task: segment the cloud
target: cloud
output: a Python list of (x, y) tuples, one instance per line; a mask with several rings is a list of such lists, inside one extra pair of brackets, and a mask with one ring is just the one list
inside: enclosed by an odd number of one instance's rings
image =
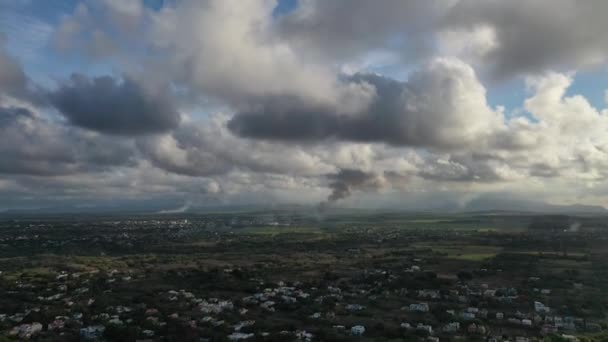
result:
[(3, 95), (15, 98), (41, 103), (43, 100), (38, 88), (33, 84), (24, 71), (18, 59), (8, 53), (5, 44), (5, 38), (0, 31), (0, 101)]
[(192, 176), (208, 176), (228, 173), (237, 170), (246, 170), (250, 172), (283, 174), (316, 175), (335, 170), (330, 163), (325, 162), (318, 156), (302, 147), (294, 146), (287, 147), (263, 142), (254, 142), (234, 136), (227, 130), (226, 123), (229, 117), (223, 114), (216, 114), (201, 122), (192, 122), (177, 129), (169, 134), (146, 137), (138, 139), (138, 145), (143, 154), (156, 166), (171, 172)]
[(186, 1), (176, 6), (168, 6), (152, 17), (154, 24), (151, 39), (151, 44), (162, 51), (167, 51), (171, 57), (168, 62), (169, 70), (178, 80), (210, 95), (235, 103), (246, 101), (250, 98), (265, 95), (294, 95), (322, 100), (329, 99), (335, 94), (333, 79), (326, 66), (307, 63), (301, 59), (288, 43), (275, 39), (272, 26), (272, 10), (275, 2), (265, 0), (244, 2), (231, 0), (225, 1), (213, 1)]
[(80, 172), (97, 172), (106, 171), (116, 167), (133, 165), (134, 161), (133, 148), (126, 142), (115, 141), (99, 136), (90, 134), (47, 120), (32, 110), (25, 107), (0, 107), (0, 153), (3, 157), (0, 163), (0, 173), (5, 174), (49, 176), (72, 174)]
[(417, 59), (430, 53), (432, 49), (429, 37), (433, 31), (434, 23), (449, 6), (450, 1), (411, 1), (389, 0), (378, 2), (371, 2), (363, 0), (340, 0), (336, 1), (309, 0), (301, 1), (297, 9), (279, 20), (279, 34), (295, 44), (304, 53), (311, 56), (342, 60), (348, 60), (354, 57), (368, 54), (370, 50), (395, 50), (406, 59)]
[(482, 144), (493, 134), (503, 128), (502, 115), (488, 107), (485, 97), (485, 89), (476, 77), (474, 70), (464, 63), (453, 59), (436, 59), (412, 74), (405, 84), (379, 75), (367, 74), (354, 75), (347, 81), (370, 89), (375, 95), (367, 108), (355, 113), (344, 113), (339, 107), (310, 105), (290, 98), (270, 99), (258, 108), (251, 111), (238, 113), (228, 124), (232, 132), (243, 137), (272, 140), (301, 141), (340, 140), (362, 142), (379, 142), (399, 146), (415, 146), (447, 149), (464, 147), (474, 144)]
[(432, 1), (396, 1), (391, 0), (374, 3), (366, 1), (336, 1), (309, 0), (301, 2), (297, 9), (279, 19), (279, 36), (283, 37), (311, 59), (339, 61), (350, 61), (366, 57), (376, 51), (384, 51), (400, 56), (400, 64), (410, 65), (438, 53), (448, 54), (462, 58), (490, 72), (495, 79), (506, 79), (521, 75), (536, 74), (553, 69), (569, 70), (584, 67), (602, 66), (608, 60), (608, 39), (603, 33), (608, 28), (603, 17), (608, 7), (606, 1), (596, 0), (581, 2), (570, 0), (509, 1), (493, 0), (479, 2), (474, 0)]
[(120, 1), (116, 0), (77, 2), (71, 14), (62, 16), (58, 25), (52, 34), (50, 41), (51, 45), (62, 54), (76, 53), (85, 55), (89, 59), (93, 59), (105, 61), (116, 60), (125, 61), (125, 57), (131, 56), (140, 52), (142, 38), (146, 37), (146, 31), (142, 31), (147, 12), (141, 0)]
[(476, 27), (485, 27), (491, 30), (494, 37), (492, 45), (486, 52), (483, 65), (488, 67), (497, 78), (506, 78), (522, 74), (538, 74), (555, 68), (570, 69), (582, 67), (598, 66), (606, 63), (608, 56), (608, 38), (604, 33), (608, 27), (603, 15), (608, 9), (608, 3), (601, 0), (594, 0), (581, 2), (572, 0), (508, 1), (493, 0), (481, 1), (461, 0), (446, 13), (437, 28), (440, 32), (442, 28), (448, 31), (469, 30)]
[[(52, 22), (40, 17), (31, 22), (58, 24), (35, 35), (36, 59), (11, 44), (12, 57), (5, 46), (0, 47), (0, 153), (7, 158), (0, 162), (0, 194), (27, 202), (32, 196), (69, 201), (124, 198), (171, 198), (170, 204), (220, 200), (226, 203), (300, 201), (314, 204), (326, 198), (348, 205), (419, 205), (474, 198), (480, 193), (544, 193), (558, 201), (579, 198), (597, 202), (605, 200), (608, 164), (607, 113), (571, 88), (576, 70), (607, 65), (607, 42), (603, 17), (604, 2), (593, 0), (583, 3), (564, 0), (469, 1), (337, 1), (301, 0), (293, 12), (275, 15), (275, 0), (190, 0), (165, 2), (158, 8), (148, 7), (144, 1), (79, 2)], [(522, 83), (500, 83), (513, 78), (524, 79), (529, 94), (523, 103), (494, 108), (494, 101)], [(67, 57), (63, 65), (49, 54), (49, 65), (34, 64), (33, 60), (46, 60), (49, 44)], [(72, 70), (80, 72), (53, 88), (41, 89), (49, 79), (64, 79)], [(120, 77), (82, 75), (82, 71), (115, 70)], [(18, 18), (34, 16), (23, 11)], [(164, 202), (160, 209), (173, 206)]]
[(180, 121), (180, 116), (169, 94), (169, 90), (164, 88), (155, 90), (145, 88), (134, 80), (127, 78), (121, 80), (108, 76), (104, 76), (92, 78), (79, 74), (73, 74), (69, 82), (60, 85), (58, 89), (50, 92), (49, 97), (53, 104), (72, 124), (95, 131), (115, 135), (138, 135), (164, 132), (176, 127)]
[(7, 94), (16, 95), (22, 94), (25, 90), (27, 85), (27, 78), (18, 61), (7, 53), (4, 48), (3, 38), (0, 34), (0, 91)]

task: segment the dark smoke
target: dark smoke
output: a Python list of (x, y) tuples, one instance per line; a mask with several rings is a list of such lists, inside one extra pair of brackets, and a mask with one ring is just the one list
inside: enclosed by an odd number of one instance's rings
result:
[(382, 187), (383, 179), (376, 174), (355, 169), (342, 169), (337, 173), (328, 175), (327, 177), (330, 181), (328, 186), (332, 191), (325, 202), (324, 201), (319, 204), (319, 210), (323, 211), (330, 205), (342, 199), (349, 197), (354, 191), (361, 190), (376, 190)]

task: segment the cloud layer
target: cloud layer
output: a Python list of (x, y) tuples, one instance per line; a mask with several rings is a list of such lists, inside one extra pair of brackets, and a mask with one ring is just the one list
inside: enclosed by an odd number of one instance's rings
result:
[[(544, 0), (488, 1), (342, 1), (300, 0), (294, 10), (278, 14), (276, 0), (215, 0), (167, 2), (155, 8), (145, 2), (104, 0), (57, 7), (55, 16), (46, 17), (30, 3), (0, 5), (13, 12), (53, 29), (38, 50), (26, 57), (12, 26), (8, 30), (0, 21), (0, 105), (0, 198), (0, 208), (37, 207), (59, 202), (97, 204), (115, 201), (176, 201), (169, 209), (205, 205), (298, 203), (386, 207), (410, 206), (436, 208), (450, 203), (457, 207), (485, 196), (529, 196), (556, 203), (607, 204), (608, 131), (607, 110), (594, 98), (605, 89), (576, 88), (577, 74), (602, 79), (608, 59), (607, 25), (602, 16), (608, 9), (605, 1)], [(501, 102), (513, 92), (523, 93), (521, 100)], [(45, 56), (46, 63), (32, 63), (32, 55)]]

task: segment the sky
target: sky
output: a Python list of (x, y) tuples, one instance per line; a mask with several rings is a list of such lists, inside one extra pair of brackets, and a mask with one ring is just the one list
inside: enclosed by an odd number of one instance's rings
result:
[(607, 2), (603, 0), (411, 0), (91, 0), (0, 0), (0, 210), (60, 208), (160, 208), (166, 211), (200, 207), (302, 205), (340, 207), (410, 209), (469, 208), (471, 204), (503, 200), (509, 203), (536, 201), (559, 205), (579, 204), (608, 207), (608, 41)]

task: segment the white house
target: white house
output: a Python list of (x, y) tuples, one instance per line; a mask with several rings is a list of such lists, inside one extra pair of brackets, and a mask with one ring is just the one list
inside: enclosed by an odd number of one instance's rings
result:
[(452, 333), (457, 332), (460, 328), (460, 323), (458, 322), (450, 322), (443, 327), (443, 331), (448, 333)]
[(550, 312), (550, 308), (546, 306), (542, 303), (537, 301), (534, 302), (535, 311), (539, 313), (548, 313)]
[(425, 325), (421, 323), (418, 323), (418, 325), (416, 327), (417, 330), (425, 331), (430, 334), (432, 334), (433, 331), (432, 326), (428, 325)]
[(362, 336), (365, 332), (366, 330), (364, 326), (360, 325), (356, 325), (352, 327), (351, 328), (351, 335), (356, 336)]
[(426, 303), (413, 303), (415, 304), (410, 304), (409, 309), (409, 311), (416, 312), (427, 312), (431, 309), (429, 309), (429, 305)]

